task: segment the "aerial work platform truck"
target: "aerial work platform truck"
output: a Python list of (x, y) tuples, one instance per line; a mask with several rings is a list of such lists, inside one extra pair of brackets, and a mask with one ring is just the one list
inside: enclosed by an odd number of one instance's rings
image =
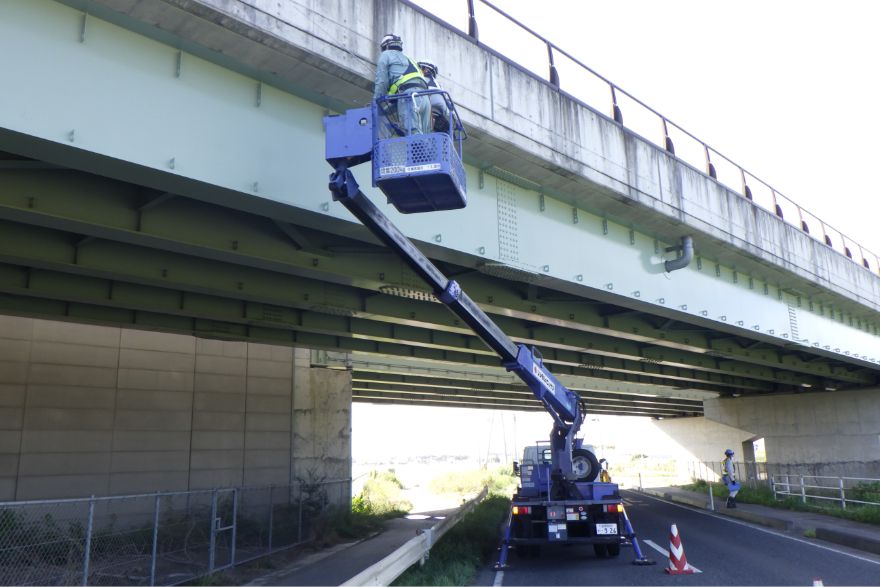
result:
[(467, 205), (466, 180), (461, 155), (465, 131), (451, 98), (444, 90), (428, 90), (420, 95), (439, 94), (447, 104), (450, 119), (447, 131), (407, 135), (396, 121), (397, 101), (413, 97), (388, 95), (363, 108), (352, 109), (341, 115), (325, 117), (326, 159), (334, 169), (328, 185), (334, 200), (341, 203), (430, 286), (436, 298), (444, 304), (498, 355), (503, 366), (524, 381), (554, 420), (549, 441), (526, 449), (523, 461), (517, 468), (521, 485), (513, 497), (497, 566), (505, 567), (510, 546), (520, 554), (535, 554), (543, 544), (592, 544), (598, 556), (618, 556), (622, 544), (633, 544), (638, 564), (652, 564), (641, 553), (616, 483), (595, 481), (601, 469), (594, 453), (576, 437), (586, 415), (580, 395), (564, 386), (547, 368), (537, 348), (513, 342), (453, 280), (447, 278), (376, 206), (361, 190), (349, 168), (372, 160), (372, 182), (402, 214), (460, 209)]

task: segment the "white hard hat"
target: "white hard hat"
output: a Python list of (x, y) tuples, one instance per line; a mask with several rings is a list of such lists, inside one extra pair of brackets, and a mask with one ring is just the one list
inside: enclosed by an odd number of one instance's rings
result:
[(380, 43), (380, 47), (383, 51), (389, 49), (402, 51), (403, 45), (402, 38), (394, 34), (386, 34), (382, 39)]

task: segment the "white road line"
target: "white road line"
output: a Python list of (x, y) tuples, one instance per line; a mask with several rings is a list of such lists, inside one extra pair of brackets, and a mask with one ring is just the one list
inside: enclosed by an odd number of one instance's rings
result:
[(502, 585), (503, 580), (504, 572), (500, 570), (496, 572), (495, 578), (493, 583), (493, 587), (501, 587)]
[(818, 548), (850, 557), (859, 560), (875, 564), (880, 566), (880, 561), (862, 556), (792, 536), (745, 522), (738, 520), (709, 511), (704, 511), (692, 506), (688, 506), (669, 501), (655, 496), (640, 492), (640, 496), (646, 497), (703, 515), (751, 528), (755, 530)]
[[(647, 544), (656, 550), (663, 555), (666, 560), (670, 559), (669, 558), (669, 552), (652, 541), (648, 539), (643, 539), (642, 542)], [(688, 567), (693, 570), (694, 573), (701, 573), (703, 572), (689, 563), (687, 563)]]

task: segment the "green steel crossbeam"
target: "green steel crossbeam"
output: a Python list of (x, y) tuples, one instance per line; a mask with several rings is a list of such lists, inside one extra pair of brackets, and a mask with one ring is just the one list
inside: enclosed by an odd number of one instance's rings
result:
[[(404, 395), (426, 399), (452, 399), (463, 402), (500, 401), (515, 405), (541, 405), (537, 399), (520, 398), (486, 393), (472, 393), (457, 391), (446, 393), (439, 391), (414, 388), (384, 386), (376, 384), (353, 383), (352, 390), (355, 394), (389, 395), (396, 396)], [(621, 414), (637, 412), (654, 416), (671, 417), (685, 415), (703, 415), (702, 407), (685, 411), (669, 408), (640, 404), (633, 402), (616, 402), (598, 401), (591, 398), (584, 398), (583, 402), (587, 409), (588, 413), (616, 411)]]
[[(399, 386), (414, 389), (437, 389), (467, 392), (476, 392), (502, 394), (512, 397), (528, 398), (533, 396), (530, 390), (522, 385), (502, 385), (495, 383), (480, 381), (466, 382), (442, 378), (380, 373), (365, 373), (353, 370), (352, 379), (355, 384), (388, 386), (395, 387)], [(623, 402), (670, 409), (702, 411), (702, 402), (673, 398), (649, 397), (632, 394), (598, 392), (586, 389), (578, 390), (582, 396), (597, 401), (601, 400), (610, 403)]]
[[(560, 347), (578, 348), (568, 342), (575, 342), (592, 356), (587, 358), (570, 356), (565, 359), (553, 357), (548, 359), (555, 361), (566, 360), (575, 364), (586, 364), (607, 371), (644, 372), (687, 381), (701, 380), (687, 373), (670, 371), (669, 367), (676, 364), (658, 366), (656, 360), (643, 360), (648, 357), (640, 357), (638, 363), (608, 360), (601, 355), (624, 355), (621, 350), (637, 353), (641, 350), (632, 343), (625, 341), (604, 340), (599, 335), (587, 335), (580, 331), (568, 331), (554, 326), (535, 329), (527, 326), (521, 322), (501, 317), (501, 326), (511, 333), (515, 339), (540, 345), (552, 349)], [(445, 324), (427, 323), (423, 320), (410, 320), (415, 324), (427, 326), (437, 333), (438, 338), (448, 337), (450, 349), (466, 348), (478, 353), (487, 352), (473, 336), (469, 336), (465, 329), (450, 323), (451, 319), (438, 305), (394, 298), (392, 303), (374, 300), (385, 296), (364, 299), (360, 294), (352, 294), (351, 289), (338, 285), (332, 302), (321, 307), (310, 303), (306, 309), (349, 315), (363, 314), (373, 318), (383, 319), (378, 312), (371, 311), (370, 304), (384, 305), (384, 309), (397, 308), (398, 316), (383, 316), (391, 323), (400, 323), (405, 312), (410, 317), (416, 314), (416, 309), (405, 310), (407, 305), (418, 308), (420, 315), (427, 314), (437, 315)], [(72, 258), (80, 271), (87, 257), (98, 257), (105, 264), (102, 268), (105, 273), (112, 274), (121, 270), (113, 265), (113, 257), (128, 258), (132, 255), (160, 257), (166, 260), (165, 265), (179, 265), (180, 259), (165, 252), (153, 250), (151, 255), (143, 249), (120, 245), (124, 250), (117, 254), (90, 249), (107, 248), (109, 243), (91, 240), (72, 242), (70, 236), (56, 234), (43, 240), (42, 246), (54, 239), (58, 246), (73, 246)], [(222, 271), (225, 276), (235, 272), (244, 273), (235, 282), (235, 295), (240, 296), (246, 282), (248, 292), (255, 290), (254, 283), (259, 282), (257, 289), (270, 292), (275, 296), (274, 302), (282, 305), (289, 304), (289, 300), (278, 300), (276, 292), (297, 287), (279, 288), (279, 281), (297, 282), (294, 276), (276, 274), (238, 265)], [(697, 366), (698, 370), (736, 375), (744, 375), (750, 379), (759, 379), (792, 385), (796, 385), (805, 381), (812, 386), (820, 383), (803, 376), (799, 378), (793, 377), (782, 371), (762, 370), (753, 366), (729, 362), (714, 369)], [(437, 332), (444, 325), (450, 330), (455, 329), (466, 336), (454, 336)], [(685, 361), (684, 352), (670, 349), (665, 351)], [(170, 270), (166, 267), (153, 271), (168, 279)], [(29, 254), (38, 256), (42, 252), (40, 247), (27, 247)], [(864, 381), (856, 375), (841, 374), (840, 379)], [(729, 379), (730, 385), (751, 388), (747, 383)], [(206, 279), (198, 279), (198, 284), (191, 286), (203, 289)], [(390, 333), (386, 340), (396, 339), (400, 333)], [(188, 275), (199, 275), (188, 269), (181, 272)], [(335, 284), (323, 284), (317, 288), (323, 290)], [(16, 225), (9, 225), (8, 232), (14, 234)], [(727, 380), (715, 378), (714, 382), (727, 383)], [(378, 333), (372, 333), (371, 338), (382, 338)], [(683, 367), (692, 367), (688, 363), (680, 362)], [(58, 255), (58, 251), (50, 251), (50, 255)], [(558, 342), (543, 335), (548, 335), (562, 342)], [(534, 332), (540, 332), (542, 336), (535, 337)], [(556, 351), (557, 356), (563, 352)]]
[[(20, 266), (3, 267), (4, 291), (20, 294), (73, 299), (94, 304), (120, 305), (132, 309), (146, 309), (153, 312), (178, 312), (193, 313), (226, 319), (249, 321), (322, 334), (360, 339), (377, 344), (397, 344), (400, 340), (413, 349), (430, 349), (444, 351), (444, 356), (465, 359), (466, 352), (480, 357), (470, 356), (463, 362), (472, 363), (495, 364), (494, 354), (484, 348), (478, 338), (384, 323), (376, 323), (349, 315), (318, 287), (303, 295), (304, 301), (291, 301), (283, 307), (279, 299), (270, 299), (271, 305), (266, 305), (263, 298), (252, 301), (253, 294), (247, 295), (237, 288), (232, 291), (244, 299), (218, 297), (205, 287), (210, 280), (204, 262), (194, 262), (188, 267), (179, 267), (182, 258), (171, 259), (177, 264), (157, 263), (140, 251), (129, 251), (121, 257), (141, 272), (126, 282), (91, 276), (98, 275), (122, 277), (122, 269), (110, 270), (106, 267), (88, 271), (84, 251), (61, 251), (63, 243), (30, 230), (26, 236), (19, 234), (20, 239), (30, 238), (27, 248), (34, 251), (40, 246), (61, 256), (80, 256), (79, 263), (66, 265), (31, 261), (31, 266), (41, 270), (26, 269)], [(642, 375), (671, 385), (676, 381), (746, 390), (770, 391), (769, 386), (757, 384), (752, 380), (667, 368), (662, 366), (622, 361), (613, 366), (585, 365), (579, 353), (563, 353), (548, 347), (545, 357), (546, 362), (576, 370), (587, 368), (603, 374)], [(5, 237), (15, 236), (15, 229), (0, 234), (0, 258), (9, 261), (9, 254), (3, 245)], [(160, 279), (146, 280), (148, 274), (165, 275)], [(171, 279), (171, 274), (187, 278), (185, 282)], [(70, 275), (66, 271), (79, 271), (85, 275)], [(93, 243), (92, 248), (110, 243)], [(326, 313), (335, 309), (337, 314)]]
[[(246, 338), (249, 329), (256, 327), (271, 334), (270, 341), (308, 346), (304, 341), (320, 341), (310, 345), (315, 348), (336, 349), (497, 367), (497, 361), (491, 353), (475, 354), (424, 345), (372, 340), (363, 335), (356, 336), (345, 327), (354, 323), (349, 317), (318, 314), (311, 312), (299, 312), (300, 320), (279, 321), (279, 311), (295, 312), (289, 309), (183, 291), (177, 291), (128, 283), (4, 265), (0, 265), (0, 291), (17, 294), (9, 297), (35, 296), (35, 303), (41, 299), (51, 303), (51, 310), (35, 312), (42, 316), (54, 315), (62, 318), (70, 316), (64, 304), (75, 299), (75, 306), (100, 316), (113, 315), (112, 321), (125, 325), (138, 325), (138, 315), (177, 316), (182, 320), (172, 320), (176, 331), (199, 332), (188, 320), (201, 320), (200, 324), (223, 325), (222, 335), (233, 334)], [(660, 378), (611, 373), (607, 377), (620, 380), (646, 383), (667, 388), (670, 383)], [(560, 366), (558, 372), (579, 375), (588, 374), (583, 369)], [(718, 387), (706, 381), (690, 386), (696, 389), (719, 391)], [(103, 306), (106, 311), (97, 312)]]
[[(167, 194), (146, 196), (134, 186), (72, 171), (48, 174), (6, 173), (0, 195), (0, 217), (179, 252), (300, 275), (317, 276), (322, 280), (388, 291), (407, 291), (427, 295), (408, 270), (384, 253), (362, 246), (371, 258), (365, 262), (364, 255), (316, 255), (312, 246), (308, 253), (291, 244), (289, 234), (267, 219), (180, 197), (171, 199)], [(763, 359), (768, 353), (740, 355), (737, 362), (719, 362), (716, 357), (699, 353), (712, 352), (712, 341), (706, 333), (657, 328), (650, 318), (634, 313), (608, 315), (596, 306), (577, 302), (546, 302), (526, 299), (496, 279), (474, 274), (459, 279), (489, 311), (505, 312), (526, 320), (551, 319), (555, 324), (599, 335), (592, 342), (594, 354), (621, 354), (667, 364), (736, 374), (743, 363), (754, 363), (769, 367), (763, 374), (752, 372), (747, 375), (775, 381), (778, 361)], [(838, 366), (832, 371), (828, 361), (806, 361), (788, 353), (784, 370), (868, 385), (870, 378)], [(395, 285), (382, 279), (393, 274), (404, 278)], [(71, 206), (70, 201), (81, 201), (83, 206)], [(806, 380), (807, 385), (819, 385), (817, 381)], [(786, 385), (800, 382), (783, 379)]]

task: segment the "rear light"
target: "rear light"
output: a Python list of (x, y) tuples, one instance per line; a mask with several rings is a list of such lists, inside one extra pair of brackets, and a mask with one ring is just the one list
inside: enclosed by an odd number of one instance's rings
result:
[(621, 504), (612, 504), (610, 505), (606, 505), (605, 507), (605, 511), (609, 513), (619, 513), (623, 512), (623, 505)]
[(513, 515), (530, 514), (531, 510), (530, 506), (513, 506), (512, 511)]

